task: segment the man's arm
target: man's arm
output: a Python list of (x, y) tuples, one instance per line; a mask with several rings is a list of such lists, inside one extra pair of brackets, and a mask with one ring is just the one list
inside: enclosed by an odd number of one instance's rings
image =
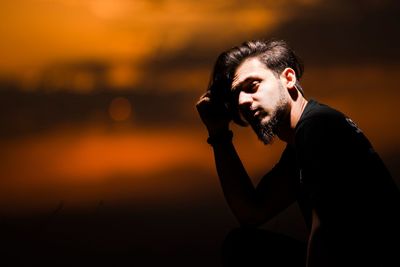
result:
[(255, 226), (260, 225), (276, 215), (285, 208), (295, 201), (295, 197), (291, 185), (291, 178), (289, 172), (282, 171), (283, 168), (275, 168), (265, 176), (259, 186), (255, 188), (244, 167), (228, 135), (230, 118), (228, 113), (224, 110), (222, 106), (212, 102), (208, 93), (202, 96), (197, 104), (198, 111), (203, 122), (206, 126), (210, 135), (218, 174), (225, 197), (228, 204), (241, 225)]
[(255, 188), (242, 163), (232, 143), (225, 144), (217, 144), (213, 146), (216, 166), (218, 174), (224, 194), (229, 206), (241, 225), (253, 226), (257, 226), (265, 222), (274, 217), (295, 201), (295, 196), (293, 184), (292, 173), (284, 171), (279, 164), (263, 177), (257, 188)]

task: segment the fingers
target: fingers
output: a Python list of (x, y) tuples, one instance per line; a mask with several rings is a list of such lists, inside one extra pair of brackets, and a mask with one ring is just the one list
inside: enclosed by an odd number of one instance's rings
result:
[(210, 100), (210, 92), (208, 91), (206, 92), (200, 97), (198, 103), (197, 101), (196, 105), (200, 103), (205, 100), (211, 101)]
[(201, 96), (196, 104), (196, 106), (198, 109), (201, 105), (202, 106), (207, 103), (211, 103), (211, 101), (210, 92), (208, 91)]
[(204, 120), (209, 120), (206, 118), (210, 117), (214, 117), (218, 114), (221, 113), (218, 106), (212, 101), (209, 90), (202, 95), (196, 104), (196, 107), (200, 115), (203, 119)]
[(196, 107), (202, 121), (206, 126), (209, 131), (213, 131), (222, 127), (228, 127), (229, 121), (230, 123), (231, 118), (226, 108), (222, 102), (221, 103), (214, 101), (211, 96), (210, 91), (206, 91), (200, 98), (196, 104)]
[(210, 97), (209, 93), (206, 93), (201, 96), (199, 100), (196, 104), (197, 111), (199, 112), (201, 117), (206, 118), (210, 117), (211, 118), (222, 118), (229, 117), (228, 111), (227, 110), (223, 103), (217, 103)]

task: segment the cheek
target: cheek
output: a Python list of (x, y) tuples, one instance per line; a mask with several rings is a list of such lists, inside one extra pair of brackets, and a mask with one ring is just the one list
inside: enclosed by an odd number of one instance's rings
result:
[(269, 88), (269, 90), (265, 90), (260, 93), (260, 101), (263, 107), (264, 106), (266, 108), (273, 108), (279, 100), (279, 89), (277, 88), (271, 89), (273, 88)]

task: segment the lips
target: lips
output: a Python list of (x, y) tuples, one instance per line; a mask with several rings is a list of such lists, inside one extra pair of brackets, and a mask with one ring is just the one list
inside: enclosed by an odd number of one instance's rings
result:
[(244, 108), (246, 109), (241, 109), (241, 113), (245, 120), (251, 124), (251, 123), (255, 123), (258, 119), (258, 117), (262, 114), (262, 110), (259, 108), (251, 109), (253, 108)]
[(254, 122), (258, 121), (259, 117), (262, 113), (262, 110), (258, 109), (249, 109), (246, 111), (246, 115), (245, 117), (248, 121), (249, 122)]

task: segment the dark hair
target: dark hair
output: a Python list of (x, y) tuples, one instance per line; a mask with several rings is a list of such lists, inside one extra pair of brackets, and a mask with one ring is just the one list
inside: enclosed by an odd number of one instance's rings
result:
[(246, 59), (256, 57), (272, 71), (279, 76), (285, 68), (292, 68), (295, 72), (297, 80), (295, 86), (303, 94), (303, 90), (299, 82), (304, 70), (303, 64), (300, 59), (284, 40), (255, 40), (242, 43), (240, 46), (234, 47), (220, 54), (215, 63), (209, 85), (209, 89), (212, 96), (215, 100), (223, 102), (232, 114), (232, 119), (241, 126), (246, 124), (240, 116), (237, 106), (235, 102), (237, 96), (232, 93), (231, 88), (234, 74), (238, 66)]

